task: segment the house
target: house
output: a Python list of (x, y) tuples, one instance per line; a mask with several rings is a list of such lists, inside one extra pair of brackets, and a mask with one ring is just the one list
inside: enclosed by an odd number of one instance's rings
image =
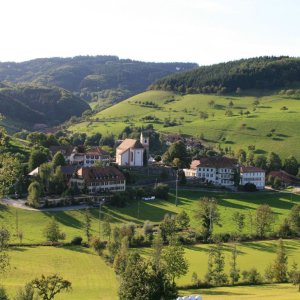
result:
[(144, 136), (141, 134), (140, 140), (132, 139), (126, 139), (117, 147), (116, 152), (116, 163), (121, 166), (143, 166), (144, 164), (144, 151), (148, 151), (146, 150), (149, 149), (149, 138)]
[(110, 156), (108, 152), (104, 151), (102, 148), (98, 147), (95, 147), (88, 150), (84, 153), (83, 164), (84, 167), (88, 167), (94, 165), (96, 162), (100, 162), (104, 164), (104, 165), (108, 165), (110, 160)]
[(202, 179), (203, 182), (211, 183), (216, 185), (225, 186), (229, 187), (234, 185), (234, 177), (238, 167), (237, 160), (235, 159), (224, 157), (203, 157), (198, 160), (194, 160), (191, 164), (190, 169), (185, 169), (184, 171), (186, 176), (192, 175), (194, 177)]
[(265, 171), (262, 169), (257, 167), (249, 166), (241, 166), (240, 169), (240, 185), (244, 185), (248, 183), (254, 184), (255, 185), (257, 189), (264, 189), (265, 187)]
[(277, 171), (271, 171), (268, 175), (268, 177), (272, 176), (272, 177), (276, 178), (276, 177), (280, 179), (281, 183), (286, 186), (293, 185), (300, 185), (300, 180), (299, 178), (288, 173), (283, 170), (279, 170)]
[(49, 149), (52, 155), (52, 158), (57, 152), (61, 152), (62, 153), (64, 157), (66, 162), (69, 163), (70, 163), (70, 158), (72, 154), (72, 153), (76, 152), (75, 149), (75, 147), (70, 145), (65, 145), (67, 146), (50, 146)]
[(71, 186), (77, 186), (80, 191), (86, 187), (89, 194), (97, 193), (112, 192), (116, 192), (125, 191), (126, 185), (125, 176), (117, 168), (110, 166), (106, 167), (82, 167), (77, 170), (75, 174), (70, 181)]

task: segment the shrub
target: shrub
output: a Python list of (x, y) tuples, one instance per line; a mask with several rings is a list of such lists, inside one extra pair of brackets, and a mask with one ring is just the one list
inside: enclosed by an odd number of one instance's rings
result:
[(71, 241), (71, 244), (74, 245), (81, 245), (82, 241), (82, 237), (78, 236), (74, 237)]
[(249, 192), (255, 192), (257, 189), (255, 184), (251, 183), (246, 183), (244, 186), (244, 191)]
[(250, 270), (246, 271), (246, 270), (242, 272), (243, 280), (249, 284), (258, 284), (262, 283), (262, 279), (260, 274), (257, 270), (256, 268), (251, 268)]

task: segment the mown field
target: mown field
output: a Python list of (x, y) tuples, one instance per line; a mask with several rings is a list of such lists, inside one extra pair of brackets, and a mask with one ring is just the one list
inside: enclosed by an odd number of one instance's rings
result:
[[(190, 95), (180, 96), (171, 92), (157, 91), (149, 91), (135, 96), (102, 111), (95, 115), (91, 121), (81, 123), (71, 126), (70, 130), (76, 132), (85, 132), (89, 134), (99, 132), (105, 135), (110, 133), (118, 135), (127, 125), (140, 126), (152, 123), (156, 129), (165, 133), (180, 133), (198, 137), (204, 136), (204, 143), (211, 144), (220, 144), (222, 148), (229, 147), (235, 149), (246, 148), (250, 145), (255, 145), (257, 154), (264, 154), (272, 150), (277, 152), (284, 158), (292, 154), (300, 160), (300, 154), (298, 150), (300, 145), (300, 137), (298, 133), (300, 108), (299, 100), (279, 95), (226, 96), (206, 95)], [(164, 127), (164, 121), (168, 118), (177, 122), (177, 126)], [(146, 116), (154, 116), (159, 119), (155, 122), (147, 122), (142, 119)], [(209, 117), (205, 120), (200, 118), (200, 112), (206, 112)], [(227, 109), (232, 111), (233, 117), (224, 116)], [(253, 112), (253, 100), (260, 101)], [(240, 115), (240, 111), (250, 111), (249, 115)], [(146, 105), (146, 102), (153, 102), (156, 106)], [(233, 107), (229, 107), (229, 102), (233, 102)], [(214, 106), (208, 103), (213, 100)], [(281, 110), (285, 106), (288, 110)]]
[[(122, 223), (131, 222), (142, 225), (145, 220), (149, 220), (156, 223), (162, 220), (165, 214), (179, 213), (181, 210), (185, 210), (189, 215), (191, 219), (191, 226), (197, 228), (199, 225), (194, 217), (194, 213), (197, 208), (197, 202), (202, 196), (214, 197), (218, 200), (221, 217), (222, 227), (215, 227), (215, 232), (232, 232), (235, 230), (232, 216), (235, 211), (239, 211), (245, 214), (246, 218), (246, 222), (245, 233), (250, 233), (255, 231), (254, 226), (251, 229), (250, 216), (254, 216), (255, 210), (259, 204), (269, 204), (274, 212), (276, 217), (274, 229), (279, 225), (288, 214), (292, 206), (300, 203), (300, 195), (290, 193), (264, 192), (249, 193), (211, 192), (189, 191), (179, 189), (178, 195), (179, 203), (177, 207), (175, 205), (175, 194), (172, 190), (168, 201), (161, 200), (149, 201), (137, 201), (133, 200), (124, 208), (103, 207), (101, 216), (108, 215), (111, 219), (113, 225)], [(0, 225), (3, 224), (9, 228), (12, 234), (16, 233), (16, 225), (23, 231), (24, 237), (23, 242), (28, 243), (35, 243), (44, 241), (43, 231), (46, 224), (52, 216), (57, 220), (60, 225), (62, 231), (66, 233), (66, 241), (70, 241), (75, 236), (80, 236), (84, 237), (83, 223), (84, 217), (84, 211), (80, 210), (53, 212), (42, 212), (22, 210), (6, 206), (0, 204)], [(99, 234), (99, 213), (98, 209), (89, 209), (92, 216), (92, 234)], [(17, 238), (13, 235), (12, 238), (12, 242), (18, 242)]]
[[(73, 289), (72, 293), (68, 294), (64, 293), (57, 297), (58, 300), (81, 299), (97, 300), (102, 299), (117, 299), (118, 282), (112, 268), (105, 264), (103, 260), (89, 249), (78, 247), (61, 248), (51, 247), (16, 247), (9, 251), (11, 259), (11, 269), (7, 274), (3, 283), (9, 292), (10, 296), (15, 295), (17, 289), (34, 278), (44, 274), (58, 273), (68, 280), (72, 282)], [(180, 291), (180, 295), (193, 294), (202, 294), (205, 299), (261, 299), (263, 296), (271, 299), (289, 300), (298, 299), (299, 295), (296, 288), (289, 284), (282, 285), (271, 285), (251, 287), (226, 287), (200, 290)], [(263, 274), (264, 268), (274, 259), (276, 250), (276, 241), (266, 241), (264, 242), (257, 242), (245, 243), (238, 245), (239, 254), (238, 259), (238, 265), (241, 270), (249, 269), (254, 266)], [(208, 245), (186, 246), (186, 257), (189, 263), (189, 270), (188, 274), (178, 280), (178, 285), (190, 284), (192, 273), (196, 272), (201, 279), (207, 270)], [(300, 240), (286, 240), (284, 242), (289, 258), (289, 265), (294, 261), (300, 263)], [(226, 244), (224, 248), (226, 260), (226, 272), (228, 272), (228, 263), (230, 255), (230, 244)], [(135, 250), (145, 256), (149, 256), (151, 250), (147, 248)]]

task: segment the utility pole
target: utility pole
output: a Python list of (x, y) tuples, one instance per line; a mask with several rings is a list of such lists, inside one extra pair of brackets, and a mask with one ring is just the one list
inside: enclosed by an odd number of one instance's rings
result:
[(177, 208), (178, 205), (178, 169), (176, 172), (176, 191), (175, 204)]

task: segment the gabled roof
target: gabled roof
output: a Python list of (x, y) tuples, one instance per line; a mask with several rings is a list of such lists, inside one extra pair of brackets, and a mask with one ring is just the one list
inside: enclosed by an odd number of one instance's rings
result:
[(139, 140), (131, 139), (125, 139), (117, 148), (117, 149), (122, 151), (123, 152), (129, 149), (145, 149)]
[(191, 162), (190, 169), (196, 170), (197, 166), (200, 164), (200, 160), (194, 160)]
[(200, 163), (195, 167), (199, 167), (218, 168), (235, 168), (237, 165), (237, 160), (235, 159), (230, 158), (226, 157), (215, 156), (213, 157), (204, 157), (199, 159)]
[(67, 146), (50, 146), (49, 149), (51, 151), (52, 155), (55, 155), (58, 151), (62, 152), (63, 155), (70, 156), (73, 151), (75, 147), (70, 145), (65, 145)]
[(99, 147), (94, 147), (89, 149), (84, 153), (87, 155), (108, 155), (110, 154), (101, 148)]
[(102, 181), (108, 180), (111, 179), (119, 180), (123, 180), (126, 178), (125, 177), (122, 172), (120, 172), (117, 168), (110, 166), (106, 167), (83, 167), (81, 168), (76, 172), (78, 176), (82, 177), (84, 180), (88, 182), (97, 180)]
[(61, 166), (61, 170), (64, 175), (73, 175), (77, 169), (78, 167), (79, 166), (68, 165), (66, 166)]
[(251, 166), (241, 166), (240, 168), (240, 172), (243, 173), (250, 173), (261, 172), (265, 173), (265, 170), (262, 169), (257, 167)]

